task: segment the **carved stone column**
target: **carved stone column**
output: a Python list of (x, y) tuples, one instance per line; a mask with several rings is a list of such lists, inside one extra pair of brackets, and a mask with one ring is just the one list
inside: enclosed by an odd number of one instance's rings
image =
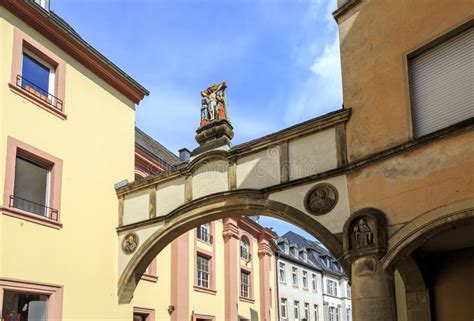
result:
[(238, 282), (239, 278), (238, 269), (239, 265), (238, 258), (238, 248), (239, 232), (237, 222), (232, 218), (224, 218), (223, 234), (225, 245), (224, 255), (225, 263), (225, 321), (238, 321), (238, 302), (239, 286)]
[(261, 236), (260, 235), (258, 250), (259, 261), (260, 301), (260, 320), (265, 321), (270, 321), (271, 298), (270, 281), (271, 259), (273, 255), (272, 247), (270, 242), (272, 235), (267, 233), (264, 230)]
[(367, 208), (359, 211), (353, 214), (346, 223), (344, 227), (344, 253), (345, 259), (351, 262), (351, 272), (352, 304), (354, 321), (396, 321), (395, 299), (394, 295), (393, 278), (389, 276), (383, 268), (380, 259), (386, 251), (387, 241), (387, 237), (386, 222), (384, 214), (380, 211), (372, 208)]

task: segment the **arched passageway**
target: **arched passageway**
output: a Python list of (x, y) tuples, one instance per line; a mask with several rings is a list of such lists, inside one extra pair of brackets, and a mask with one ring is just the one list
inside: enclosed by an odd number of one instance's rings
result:
[(343, 249), (341, 240), (327, 229), (312, 216), (288, 205), (268, 199), (264, 193), (256, 190), (240, 190), (238, 191), (225, 192), (191, 202), (179, 208), (168, 215), (163, 219), (164, 223), (152, 233), (134, 254), (125, 268), (119, 281), (119, 298), (121, 303), (128, 303), (132, 299), (134, 291), (142, 275), (150, 263), (159, 253), (165, 247), (182, 234), (202, 224), (223, 218), (246, 215), (262, 215), (277, 218), (292, 224), (306, 231), (322, 242), (339, 261), (346, 272), (350, 269), (343, 257)]

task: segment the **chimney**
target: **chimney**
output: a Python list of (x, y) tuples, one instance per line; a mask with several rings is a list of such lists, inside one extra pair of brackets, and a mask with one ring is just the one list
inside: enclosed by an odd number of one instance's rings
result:
[(187, 148), (183, 148), (179, 150), (179, 157), (182, 162), (188, 162), (190, 159), (191, 153)]

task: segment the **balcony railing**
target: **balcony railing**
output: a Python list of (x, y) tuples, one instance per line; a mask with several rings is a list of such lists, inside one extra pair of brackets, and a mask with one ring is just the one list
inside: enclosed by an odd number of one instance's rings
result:
[(37, 85), (25, 78), (20, 75), (17, 75), (16, 80), (16, 85), (26, 91), (32, 95), (45, 102), (62, 112), (63, 110), (63, 101), (55, 96), (49, 93)]
[(16, 196), (10, 195), (9, 207), (18, 209), (24, 211), (42, 216), (57, 222), (59, 217), (58, 210), (49, 207), (42, 204), (36, 203)]

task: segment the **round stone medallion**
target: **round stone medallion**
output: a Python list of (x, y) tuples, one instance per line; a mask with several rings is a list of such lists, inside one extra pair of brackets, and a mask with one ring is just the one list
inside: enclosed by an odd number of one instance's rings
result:
[(137, 234), (132, 232), (133, 233), (128, 233), (124, 238), (122, 242), (122, 249), (124, 253), (128, 255), (133, 253), (138, 247), (139, 241), (138, 235)]
[(315, 215), (321, 215), (325, 214), (329, 212), (333, 209), (336, 204), (338, 200), (338, 194), (337, 190), (333, 185), (326, 183), (322, 183), (316, 185), (308, 191), (305, 197), (304, 202), (305, 207), (308, 212)]

